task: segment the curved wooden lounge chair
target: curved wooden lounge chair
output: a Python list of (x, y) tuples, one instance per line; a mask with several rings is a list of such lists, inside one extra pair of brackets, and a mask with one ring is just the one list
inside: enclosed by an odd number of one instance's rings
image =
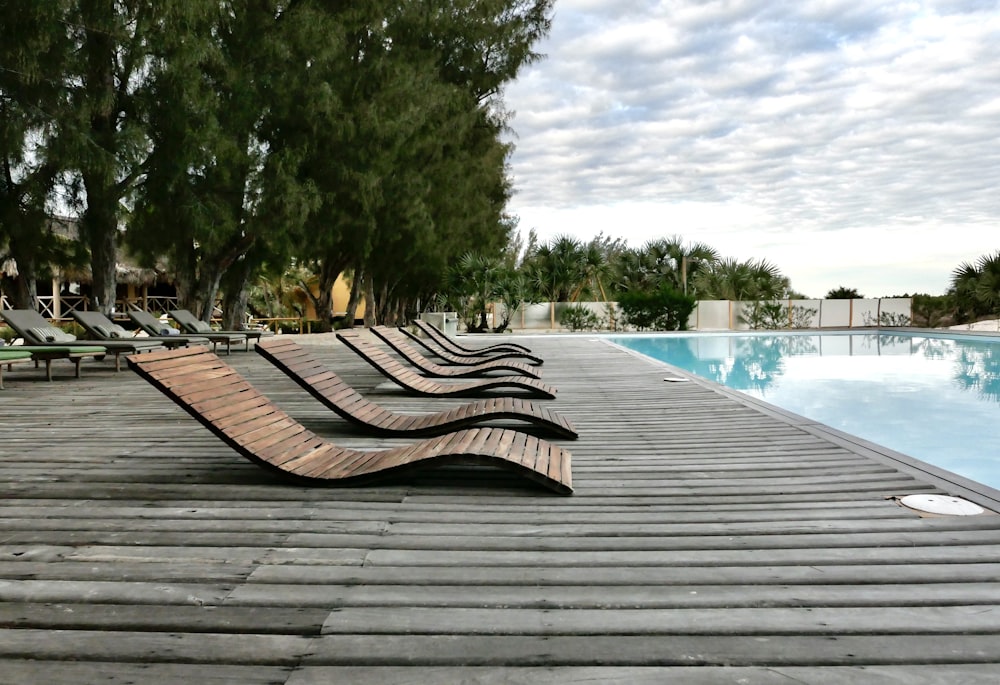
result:
[(172, 348), (190, 345), (206, 345), (210, 342), (207, 338), (175, 335), (152, 335), (136, 338), (134, 334), (111, 320), (102, 313), (97, 311), (72, 311), (72, 316), (87, 332), (93, 339), (106, 341), (125, 340), (150, 341), (160, 342), (163, 346)]
[(526, 353), (531, 353), (530, 349), (522, 345), (506, 342), (479, 348), (471, 348), (461, 345), (432, 324), (419, 319), (412, 322), (421, 331), (450, 351), (458, 353), (481, 355), (490, 355), (502, 351), (518, 351)]
[(138, 339), (107, 341), (78, 340), (75, 335), (67, 333), (56, 327), (34, 310), (3, 310), (0, 315), (28, 345), (40, 347), (45, 346), (99, 347), (103, 349), (97, 356), (102, 358), (107, 354), (114, 355), (116, 372), (121, 369), (120, 359), (123, 354), (133, 354), (161, 348), (161, 344), (156, 341), (145, 342)]
[(382, 326), (375, 326), (369, 329), (374, 334), (412, 365), (428, 376), (443, 378), (457, 378), (483, 376), (488, 372), (497, 371), (510, 372), (533, 378), (540, 378), (542, 370), (533, 368), (521, 362), (498, 360), (486, 360), (482, 363), (473, 367), (465, 366), (446, 366), (435, 363), (422, 355), (408, 343), (404, 335), (396, 329)]
[(385, 435), (439, 435), (461, 428), (499, 419), (518, 419), (543, 428), (565, 438), (576, 439), (578, 434), (569, 420), (548, 409), (518, 398), (504, 397), (477, 401), (445, 411), (421, 415), (395, 413), (368, 400), (312, 356), (306, 349), (286, 336), (259, 342), (254, 349), (323, 404), (345, 419), (372, 432)]
[[(190, 334), (208, 337), (211, 341), (214, 336), (221, 341), (222, 336), (243, 336), (243, 340), (238, 340), (245, 343), (245, 350), (249, 349), (249, 340), (259, 341), (262, 337), (274, 335), (273, 331), (267, 330), (234, 330), (228, 331), (224, 330), (214, 331), (208, 323), (203, 321), (187, 310), (179, 309), (168, 312), (170, 317), (180, 325), (181, 329)], [(227, 351), (231, 343), (227, 343)]]
[(527, 353), (518, 351), (499, 352), (490, 356), (451, 352), (441, 347), (430, 338), (422, 338), (412, 333), (404, 327), (397, 329), (405, 336), (431, 354), (435, 355), (446, 364), (465, 366), (472, 366), (482, 364), (491, 360), (518, 359), (535, 366), (542, 365), (543, 359)]
[(527, 391), (531, 396), (555, 399), (556, 389), (534, 378), (514, 376), (499, 376), (476, 379), (468, 379), (462, 382), (445, 383), (421, 375), (357, 333), (341, 332), (336, 335), (341, 341), (387, 378), (401, 387), (415, 394), (433, 396), (464, 396), (480, 394), (484, 391), (499, 389), (515, 389)]
[(338, 447), (313, 433), (283, 412), (206, 347), (189, 347), (130, 357), (126, 360), (134, 370), (239, 453), (256, 464), (299, 482), (347, 486), (366, 483), (407, 470), (453, 463), (487, 464), (513, 470), (561, 494), (572, 493), (570, 454), (555, 445), (512, 430), (484, 428), (465, 430), (405, 446), (379, 451), (363, 451)]

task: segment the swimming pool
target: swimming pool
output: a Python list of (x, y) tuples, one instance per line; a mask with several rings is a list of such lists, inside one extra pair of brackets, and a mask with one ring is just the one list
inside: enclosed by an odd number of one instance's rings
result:
[(1000, 490), (1000, 339), (951, 335), (850, 333), (766, 333), (750, 332), (615, 336), (610, 341), (790, 411)]

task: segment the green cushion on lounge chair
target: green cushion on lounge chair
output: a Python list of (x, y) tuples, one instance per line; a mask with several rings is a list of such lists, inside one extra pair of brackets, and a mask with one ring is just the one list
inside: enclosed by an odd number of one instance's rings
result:
[(99, 345), (74, 345), (70, 344), (62, 345), (32, 345), (18, 345), (12, 346), (8, 349), (27, 352), (32, 354), (49, 355), (55, 356), (62, 354), (97, 356), (107, 353), (107, 349)]
[(191, 325), (195, 328), (197, 333), (209, 333), (214, 332), (209, 323), (199, 320), (195, 320), (197, 321), (193, 321)]
[(40, 341), (49, 342), (72, 342), (76, 340), (76, 336), (65, 332), (58, 328), (53, 326), (48, 326), (44, 327), (33, 327), (28, 329), (29, 333)]

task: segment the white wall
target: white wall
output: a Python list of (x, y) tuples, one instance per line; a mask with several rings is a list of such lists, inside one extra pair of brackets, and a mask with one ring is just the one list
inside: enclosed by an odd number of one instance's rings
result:
[[(788, 300), (787, 305), (815, 310), (806, 320), (805, 328), (843, 328), (872, 326), (882, 317), (890, 316), (911, 318), (912, 299), (908, 298), (886, 298), (880, 299), (828, 300)], [(606, 322), (608, 315), (608, 307), (614, 303), (594, 302), (578, 302), (574, 303), (543, 303), (523, 306), (513, 316), (510, 327), (514, 330), (560, 330), (559, 318), (563, 309), (570, 306), (584, 306)], [(740, 321), (740, 315), (751, 303), (723, 300), (699, 301), (688, 322), (689, 330), (745, 330), (749, 327)], [(498, 314), (503, 312), (503, 305), (497, 302), (494, 307)]]

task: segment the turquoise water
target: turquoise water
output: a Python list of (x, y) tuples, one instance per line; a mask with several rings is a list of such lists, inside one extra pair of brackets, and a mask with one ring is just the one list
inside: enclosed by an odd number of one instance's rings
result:
[(787, 410), (882, 445), (1000, 490), (1000, 339), (899, 334), (748, 334), (681, 334), (613, 337), (613, 342)]

